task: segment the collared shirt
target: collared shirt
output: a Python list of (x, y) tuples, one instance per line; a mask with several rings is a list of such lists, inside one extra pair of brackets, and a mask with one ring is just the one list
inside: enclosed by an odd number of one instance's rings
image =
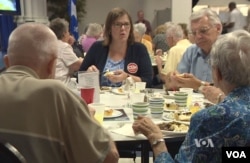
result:
[(195, 43), (194, 45), (190, 46), (183, 55), (183, 56), (179, 64), (178, 63), (177, 71), (180, 73), (192, 73), (194, 76), (203, 81), (212, 82), (212, 76), (211, 67), (209, 64), (209, 60), (210, 56), (209, 54), (205, 54)]
[(178, 162), (192, 163), (195, 162), (210, 162), (212, 163), (221, 162), (222, 157), (221, 150), (224, 145), (225, 147), (232, 146), (236, 147), (239, 146), (244, 146), (250, 142), (250, 87), (240, 87), (233, 90), (222, 102), (217, 105), (212, 106), (208, 108), (203, 109), (192, 116), (189, 130), (183, 143), (180, 148), (179, 153), (175, 157), (174, 161), (168, 152), (162, 153), (156, 158), (155, 163), (160, 163), (167, 162), (165, 163)]
[(105, 130), (91, 118), (87, 105), (78, 95), (68, 89), (59, 81), (52, 79), (39, 79), (39, 76), (31, 69), (25, 66), (10, 66), (5, 72), (0, 75), (0, 138), (12, 144), (20, 151), (28, 163), (92, 163), (103, 162), (110, 149), (110, 137), (107, 131)]
[(168, 74), (170, 72), (176, 71), (177, 66), (181, 59), (184, 53), (189, 46), (192, 45), (189, 40), (185, 39), (181, 39), (183, 40), (178, 41), (175, 46), (172, 47), (169, 51), (167, 55), (167, 58), (165, 63), (164, 68), (161, 73), (166, 74)]

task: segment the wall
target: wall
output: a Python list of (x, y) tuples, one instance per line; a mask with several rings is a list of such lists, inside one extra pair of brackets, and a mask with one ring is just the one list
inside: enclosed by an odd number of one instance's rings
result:
[(168, 8), (170, 8), (171, 0), (86, 0), (86, 9), (87, 13), (85, 17), (81, 22), (79, 25), (79, 31), (81, 34), (83, 30), (86, 25), (87, 24), (93, 22), (104, 23), (108, 12), (113, 8), (116, 7), (121, 7), (127, 10), (130, 14), (134, 22), (137, 18), (137, 11), (141, 9), (145, 11), (144, 12), (145, 18), (151, 22), (153, 28), (157, 25), (155, 22), (155, 18), (157, 11), (158, 10), (162, 10)]
[(206, 5), (221, 6), (227, 6), (229, 2), (230, 3), (232, 1), (236, 2), (238, 4), (250, 4), (250, 1), (246, 0), (199, 0), (198, 4), (196, 5)]

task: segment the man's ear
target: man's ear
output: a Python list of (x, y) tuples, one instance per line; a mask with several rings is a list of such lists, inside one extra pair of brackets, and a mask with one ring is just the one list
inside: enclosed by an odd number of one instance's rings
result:
[(4, 63), (6, 67), (6, 68), (10, 67), (8, 55), (5, 55), (4, 58)]

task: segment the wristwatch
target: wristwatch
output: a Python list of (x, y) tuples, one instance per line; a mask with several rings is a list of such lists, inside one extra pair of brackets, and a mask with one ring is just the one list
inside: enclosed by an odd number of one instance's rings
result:
[(160, 139), (154, 139), (151, 144), (152, 146), (156, 146), (157, 145), (161, 142), (165, 142), (166, 141), (162, 138)]

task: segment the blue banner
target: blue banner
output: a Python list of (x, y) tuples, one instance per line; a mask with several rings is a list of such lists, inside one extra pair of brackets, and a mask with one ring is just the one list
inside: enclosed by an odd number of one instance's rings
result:
[(70, 20), (69, 24), (69, 28), (70, 32), (75, 38), (77, 40), (79, 36), (78, 31), (78, 23), (77, 19), (76, 4), (76, 0), (69, 0), (69, 6), (68, 4), (69, 10), (68, 8), (69, 12), (70, 19), (69, 22)]

